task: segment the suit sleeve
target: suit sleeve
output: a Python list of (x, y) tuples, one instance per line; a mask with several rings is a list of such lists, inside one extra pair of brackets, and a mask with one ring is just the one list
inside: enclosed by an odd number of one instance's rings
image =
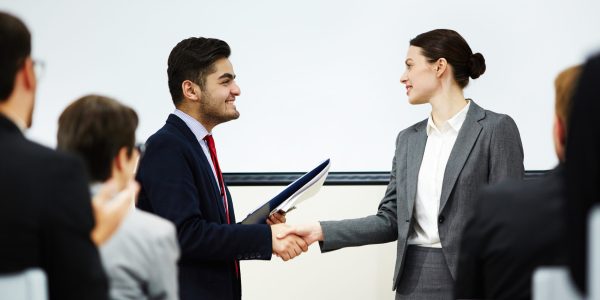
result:
[(142, 187), (140, 198), (144, 197), (150, 203), (152, 212), (173, 222), (176, 225), (182, 260), (213, 261), (226, 261), (236, 259), (270, 259), (272, 254), (271, 227), (265, 224), (257, 225), (222, 224), (208, 218), (202, 208), (207, 206), (205, 202), (214, 200), (201, 198), (202, 190), (209, 187), (196, 185), (198, 173), (196, 168), (192, 155), (182, 142), (173, 138), (167, 138), (163, 136), (150, 141), (141, 163), (138, 173), (138, 179)]
[(81, 164), (76, 159), (70, 159), (57, 160), (56, 165), (47, 167), (53, 171), (52, 177), (53, 181), (48, 187), (45, 204), (47, 214), (44, 219), (45, 226), (42, 230), (43, 264), (48, 273), (49, 293), (51, 299), (108, 299), (108, 283), (101, 262), (98, 251), (90, 236), (94, 223), (90, 195)]
[(490, 200), (488, 195), (482, 193), (476, 203), (475, 214), (467, 223), (463, 233), (460, 248), (457, 273), (457, 277), (455, 285), (455, 299), (481, 299), (484, 295), (484, 280), (483, 265), (485, 260), (483, 256), (489, 239), (494, 232), (489, 229), (490, 225), (486, 220), (489, 220), (485, 207), (485, 201)]
[[(341, 248), (390, 242), (396, 240), (398, 236), (397, 224), (396, 165), (396, 161), (397, 157), (395, 156), (392, 163), (392, 170), (390, 176), (390, 181), (388, 185), (384, 196), (380, 203), (376, 214), (362, 218), (337, 221), (320, 221), (324, 239), (320, 244), (322, 252), (326, 252), (336, 250)], [(400, 134), (396, 142), (397, 147), (399, 147)]]
[(524, 159), (523, 149), (518, 129), (513, 119), (507, 115), (503, 115), (493, 130), (490, 146), (490, 172), (488, 176), (489, 184), (494, 184), (502, 181), (506, 179), (520, 179), (524, 176), (524, 172), (523, 157)]

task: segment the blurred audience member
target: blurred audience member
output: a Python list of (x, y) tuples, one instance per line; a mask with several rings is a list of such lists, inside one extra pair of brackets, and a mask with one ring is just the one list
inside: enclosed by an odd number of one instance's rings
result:
[[(31, 57), (31, 36), (25, 24), (14, 16), (0, 12), (0, 273), (10, 273), (32, 268), (41, 268), (47, 276), (49, 299), (107, 299), (107, 282), (96, 246), (90, 237), (95, 223), (82, 164), (74, 157), (56, 152), (26, 139), (23, 132), (31, 126), (37, 83), (34, 67), (35, 62)], [(10, 299), (13, 295), (0, 295), (0, 299)]]
[[(176, 238), (174, 225), (160, 217), (138, 210), (131, 206), (129, 213), (113, 237), (103, 244), (100, 249), (102, 260), (109, 277), (111, 299), (178, 299), (177, 284), (177, 260), (179, 256), (179, 249)], [(77, 100), (66, 108), (59, 118), (58, 141), (58, 148), (79, 155), (84, 161), (89, 177), (92, 193), (96, 192), (108, 180), (114, 181), (118, 191), (122, 190), (133, 180), (134, 172), (140, 152), (135, 146), (135, 133), (138, 123), (138, 117), (134, 110), (110, 98), (94, 95), (89, 95)]]
[(542, 178), (537, 180), (507, 182), (485, 189), (480, 196), (474, 216), (465, 229), (460, 251), (458, 272), (455, 293), (457, 299), (483, 298), (488, 299), (531, 299), (531, 276), (537, 267), (547, 265), (566, 265), (566, 249), (564, 243), (566, 236), (566, 220), (564, 216), (566, 194), (564, 179), (565, 167), (564, 167), (567, 126), (572, 104), (572, 95), (581, 71), (581, 66), (575, 66), (565, 70), (559, 74), (555, 81), (556, 96), (553, 135), (556, 153), (559, 160), (559, 165)]
[(574, 96), (572, 115), (570, 119), (566, 154), (567, 160), (566, 169), (568, 204), (567, 212), (569, 240), (567, 241), (569, 256), (569, 263), (574, 281), (580, 291), (587, 295), (587, 279), (586, 275), (587, 267), (587, 226), (588, 214), (593, 205), (600, 203), (600, 123), (595, 119), (600, 111), (600, 55), (596, 55), (588, 61), (583, 69), (580, 81)]

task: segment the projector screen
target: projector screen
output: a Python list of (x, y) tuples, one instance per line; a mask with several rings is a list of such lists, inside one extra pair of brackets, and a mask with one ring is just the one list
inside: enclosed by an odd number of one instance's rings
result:
[(133, 107), (139, 115), (138, 141), (144, 141), (161, 126), (174, 108), (168, 91), (166, 70), (169, 51), (182, 39), (193, 36), (215, 37), (227, 41), (232, 49), (231, 59), (242, 92), (235, 102), (241, 114), (240, 119), (216, 126), (214, 133), (222, 169), (226, 172), (280, 172), (309, 170), (325, 159), (332, 158), (331, 171), (389, 171), (393, 156), (396, 136), (399, 131), (428, 117), (430, 105), (411, 106), (407, 101), (404, 86), (399, 82), (409, 41), (417, 34), (437, 28), (451, 28), (463, 35), (475, 52), (481, 52), (486, 59), (487, 71), (465, 89), (465, 95), (486, 109), (510, 115), (518, 125), (525, 150), (525, 168), (531, 170), (550, 169), (557, 163), (552, 144), (552, 127), (554, 104), (553, 79), (560, 70), (583, 61), (600, 48), (600, 2), (579, 0), (569, 1), (380, 1), (318, 1), (314, 0), (294, 1), (139, 1), (65, 1), (4, 0), (0, 4), (0, 9), (15, 14), (25, 21), (33, 34), (33, 57), (45, 62), (47, 68), (39, 83), (33, 126), (27, 133), (30, 138), (54, 148), (58, 116), (69, 103), (85, 94), (96, 93), (113, 97)]

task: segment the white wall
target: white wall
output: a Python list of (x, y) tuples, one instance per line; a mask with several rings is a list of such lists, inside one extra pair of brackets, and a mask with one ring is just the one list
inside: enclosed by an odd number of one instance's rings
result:
[(475, 50), (484, 54), (489, 70), (465, 91), (485, 108), (511, 115), (520, 128), (525, 150), (526, 169), (549, 169), (557, 162), (552, 149), (551, 130), (553, 100), (552, 81), (559, 70), (581, 61), (600, 46), (600, 2), (587, 0), (425, 1), (346, 0), (262, 1), (230, 0), (226, 1), (0, 0), (0, 9), (12, 12), (24, 19), (33, 33), (34, 57), (46, 61), (47, 71), (40, 85), (37, 105), (30, 137), (50, 146), (55, 144), (56, 119), (69, 102), (86, 93), (100, 93), (115, 97), (135, 108), (142, 119), (137, 135), (142, 141), (159, 128), (173, 108), (167, 88), (166, 63), (169, 52), (179, 40), (192, 36), (218, 37), (229, 42), (233, 50), (232, 60), (242, 92), (237, 105), (243, 116), (238, 120), (217, 127), (215, 132), (223, 171), (305, 171), (329, 156), (332, 160), (332, 171), (374, 171), (389, 170), (397, 131), (425, 118), (429, 110), (429, 106), (411, 107), (399, 82), (409, 40), (418, 34), (436, 28), (452, 28), (461, 33)]
[[(286, 263), (274, 256), (271, 261), (241, 261), (243, 293), (244, 299), (280, 300), (333, 299), (363, 300), (368, 299), (394, 299), (395, 294), (392, 290), (393, 271), (396, 257), (396, 242), (384, 244), (342, 249), (337, 251), (321, 254), (317, 243), (313, 244), (307, 252)], [(361, 217), (376, 213), (379, 202), (385, 191), (385, 186), (324, 186), (316, 196), (300, 204), (297, 210), (291, 211), (287, 217), (287, 224), (297, 224), (322, 220), (334, 220)], [(283, 187), (230, 187), (232, 197), (235, 201), (236, 219), (241, 220), (262, 202), (276, 194)]]

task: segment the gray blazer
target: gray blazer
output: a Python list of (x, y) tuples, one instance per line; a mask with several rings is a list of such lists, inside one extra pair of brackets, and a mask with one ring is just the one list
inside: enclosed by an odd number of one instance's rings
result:
[(104, 267), (109, 277), (110, 299), (114, 300), (133, 299), (154, 299), (169, 300), (178, 299), (177, 262), (180, 252), (176, 237), (175, 228), (172, 223), (159, 217), (134, 208), (128, 215), (112, 238), (100, 248), (100, 252)]
[[(524, 173), (523, 160), (523, 151), (519, 133), (515, 123), (509, 116), (485, 110), (472, 102), (452, 150), (444, 173), (439, 212), (439, 233), (443, 252), (452, 276), (456, 278), (459, 245), (465, 223), (473, 213), (477, 191), (485, 185), (495, 183), (508, 178), (522, 178)], [(394, 291), (402, 270), (409, 234), (412, 229), (414, 204), (416, 197), (418, 175), (427, 139), (426, 128), (427, 120), (423, 120), (398, 133), (390, 180), (384, 197), (380, 203), (377, 214), (357, 219), (321, 222), (324, 237), (324, 241), (320, 243), (322, 252), (336, 250), (340, 248), (397, 241), (397, 256), (393, 280)]]

